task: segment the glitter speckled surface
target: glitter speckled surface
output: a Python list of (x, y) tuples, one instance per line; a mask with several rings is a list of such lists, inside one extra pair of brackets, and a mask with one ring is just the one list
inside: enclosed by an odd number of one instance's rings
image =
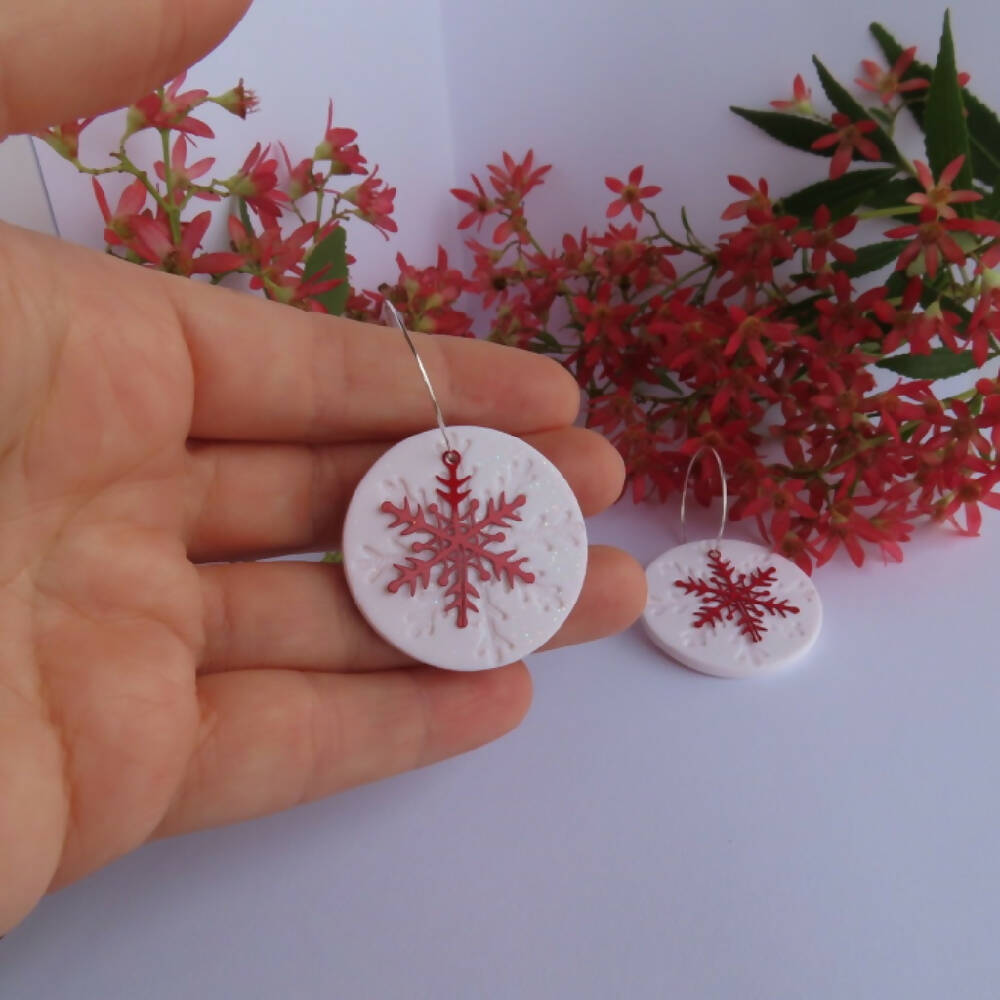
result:
[[(695, 670), (717, 676), (734, 678), (760, 676), (786, 667), (804, 657), (819, 635), (822, 621), (821, 602), (815, 585), (797, 566), (758, 545), (734, 539), (694, 541), (671, 549), (653, 561), (646, 569), (650, 595), (643, 620), (649, 635), (666, 654)], [(765, 616), (763, 636), (756, 643), (742, 635), (737, 621), (727, 618), (717, 624), (697, 627), (693, 624), (700, 599), (675, 585), (677, 580), (709, 577), (707, 556), (711, 549), (720, 550), (723, 559), (732, 564), (734, 573), (748, 575), (758, 568), (774, 568), (774, 582), (768, 588), (771, 594), (789, 600), (796, 611), (788, 616)]]
[(380, 508), (385, 501), (425, 508), (439, 500), (442, 445), (441, 433), (435, 429), (399, 442), (374, 465), (357, 488), (345, 520), (343, 547), (345, 572), (357, 605), (374, 629), (392, 644), (424, 662), (457, 670), (484, 669), (515, 661), (543, 645), (558, 630), (578, 598), (586, 571), (587, 555), (586, 531), (578, 503), (562, 475), (543, 455), (516, 438), (491, 429), (463, 426), (448, 429), (453, 444), (461, 455), (460, 476), (468, 478), (469, 502), (477, 501), (482, 512), (490, 498), (525, 496), (518, 520), (499, 530), (504, 539), (495, 548), (516, 550), (535, 579), (529, 583), (475, 579), (477, 612), (470, 615), (466, 627), (457, 627), (454, 612), (446, 612), (445, 588), (437, 583), (439, 571), (432, 573), (430, 586), (390, 593), (387, 587), (422, 536), (404, 534)]

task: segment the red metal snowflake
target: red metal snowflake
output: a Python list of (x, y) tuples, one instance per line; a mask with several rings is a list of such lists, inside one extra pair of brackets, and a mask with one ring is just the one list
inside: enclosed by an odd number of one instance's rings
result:
[(411, 595), (434, 584), (445, 589), (445, 613), (456, 611), (455, 623), (460, 629), (468, 626), (469, 614), (479, 612), (475, 601), (481, 596), (473, 581), (474, 576), (482, 583), (493, 579), (512, 586), (517, 582), (528, 584), (535, 582), (534, 574), (524, 568), (528, 557), (514, 558), (517, 549), (495, 552), (490, 547), (506, 540), (505, 532), (490, 529), (505, 528), (520, 520), (519, 510), (527, 500), (523, 493), (508, 501), (502, 492), (498, 499), (488, 498), (485, 513), (479, 517), (479, 500), (467, 500), (471, 491), (464, 488), (471, 478), (457, 475), (461, 456), (454, 450), (445, 452), (442, 458), (447, 474), (435, 478), (443, 486), (435, 491), (446, 506), (443, 511), (437, 502), (428, 504), (425, 513), (420, 504), (412, 506), (407, 497), (400, 506), (385, 500), (379, 510), (391, 515), (393, 528), (403, 526), (402, 535), (424, 535), (427, 539), (412, 541), (406, 563), (393, 565), (398, 575), (387, 585), (391, 594), (407, 586)]
[(787, 615), (798, 614), (801, 610), (787, 601), (774, 598), (769, 591), (777, 573), (775, 566), (755, 568), (749, 575), (742, 573), (734, 575), (734, 565), (723, 558), (717, 548), (707, 552), (711, 574), (708, 581), (690, 576), (686, 580), (674, 580), (675, 585), (684, 589), (685, 593), (698, 596), (701, 600), (693, 622), (694, 627), (714, 626), (725, 620), (738, 622), (740, 633), (756, 643), (761, 641), (766, 628), (763, 623), (765, 613), (783, 618)]

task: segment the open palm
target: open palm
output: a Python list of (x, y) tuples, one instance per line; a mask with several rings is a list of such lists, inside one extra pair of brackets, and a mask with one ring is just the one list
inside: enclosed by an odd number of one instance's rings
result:
[[(337, 543), (344, 510), (358, 479), (393, 440), (431, 425), (431, 408), (404, 342), (391, 331), (299, 312), (246, 296), (147, 271), (11, 227), (0, 226), (0, 619), (4, 637), (0, 671), (0, 931), (15, 924), (49, 887), (71, 881), (150, 838), (261, 814), (469, 749), (516, 726), (530, 701), (530, 680), (522, 664), (480, 673), (455, 674), (415, 665), (378, 638), (356, 613), (338, 568), (311, 562), (245, 562), (258, 556), (320, 549)], [(560, 466), (589, 514), (613, 501), (621, 485), (621, 462), (603, 440), (571, 426), (578, 400), (573, 380), (546, 359), (477, 342), (429, 338), (420, 345), (450, 421), (485, 424), (523, 435)], [(595, 549), (581, 601), (555, 642), (585, 641), (627, 625), (641, 609), (642, 572), (623, 552)], [(222, 33), (243, 5), (221, 0), (170, 44), (153, 33), (116, 42), (141, 47), (128, 86), (151, 85), (193, 59)], [(97, 74), (92, 97), (40, 98), (13, 74), (0, 115), (0, 131), (34, 127), (136, 96)], [(120, 8), (118, 0), (102, 0), (87, 10), (100, 23), (100, 8)], [(78, 71), (91, 47), (73, 45)], [(163, 3), (175, 15), (187, 6)], [(57, 30), (45, 42), (60, 47)]]

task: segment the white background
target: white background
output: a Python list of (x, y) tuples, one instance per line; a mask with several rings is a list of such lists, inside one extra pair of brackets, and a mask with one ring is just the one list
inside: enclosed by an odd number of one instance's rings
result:
[[(695, 675), (663, 659), (637, 629), (612, 640), (534, 658), (535, 706), (522, 728), (498, 743), (460, 759), (258, 822), (152, 845), (46, 902), (0, 945), (0, 997), (6, 998), (512, 998), (763, 998), (993, 998), (998, 980), (1000, 685), (995, 619), (1000, 523), (991, 517), (980, 540), (963, 540), (944, 530), (922, 531), (901, 566), (836, 562), (816, 575), (825, 606), (825, 632), (800, 669), (762, 682), (728, 682)], [(785, 92), (814, 49), (845, 80), (872, 50), (864, 30), (874, 15), (933, 57), (940, 11), (902, 1), (739, 5), (716, 0), (696, 4), (568, 2), (282, 3), (261, 0), (241, 29), (191, 77), (218, 87), (241, 75), (262, 92), (264, 111), (231, 139), (235, 159), (256, 135), (311, 145), (322, 126), (327, 93), (336, 96), (339, 121), (361, 130), (363, 148), (398, 184), (401, 239), (388, 247), (375, 240), (361, 262), (377, 282), (397, 246), (426, 260), (459, 216), (445, 189), (507, 148), (517, 154), (529, 146), (558, 167), (536, 199), (546, 239), (599, 222), (607, 199), (601, 178), (645, 161), (649, 178), (667, 187), (658, 206), (670, 217), (684, 201), (709, 236), (727, 196), (725, 173), (768, 174), (778, 191), (816, 179), (811, 157), (783, 154), (725, 111), (730, 102), (758, 106)], [(594, 539), (623, 545), (647, 562), (676, 541), (676, 510), (624, 504), (593, 522)], [(1000, 104), (994, 12), (983, 1), (953, 4), (960, 65), (973, 73), (975, 91)], [(93, 241), (96, 221), (87, 190), (50, 157), (46, 175), (64, 234)]]

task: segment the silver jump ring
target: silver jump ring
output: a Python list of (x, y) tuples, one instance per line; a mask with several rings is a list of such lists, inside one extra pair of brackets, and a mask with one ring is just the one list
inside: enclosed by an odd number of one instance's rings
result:
[(704, 452), (709, 451), (715, 457), (719, 470), (722, 486), (722, 509), (719, 530), (715, 539), (716, 544), (722, 539), (727, 521), (728, 503), (728, 489), (724, 466), (720, 455), (716, 449), (707, 445), (703, 445), (694, 453), (687, 466), (682, 489), (680, 513), (682, 542), (687, 542), (686, 521), (686, 501), (690, 477), (696, 461)]
[(425, 365), (398, 310), (389, 300), (385, 298), (384, 307), (389, 313), (395, 324), (403, 335), (417, 363), (420, 372), (434, 407), (437, 423), (444, 441), (446, 454), (454, 455), (455, 451), (448, 434), (448, 429), (443, 417), (442, 410)]

